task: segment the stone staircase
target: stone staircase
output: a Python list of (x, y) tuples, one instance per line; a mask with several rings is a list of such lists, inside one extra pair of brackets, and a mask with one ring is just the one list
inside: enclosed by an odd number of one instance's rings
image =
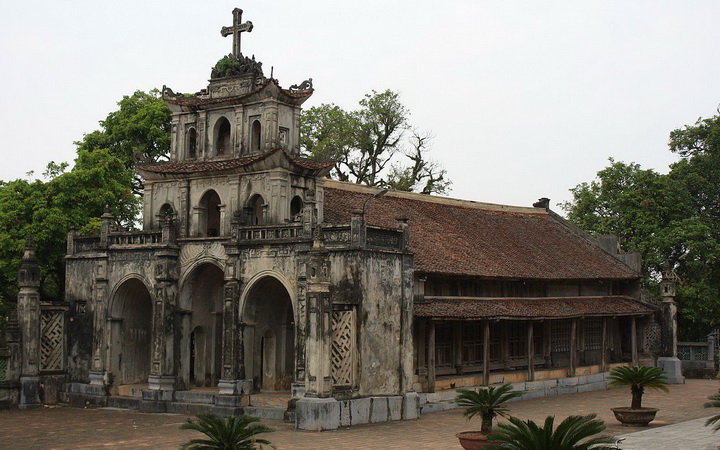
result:
[(294, 421), (294, 410), (286, 414), (291, 396), (290, 391), (279, 391), (277, 392), (263, 392), (250, 395), (250, 404), (244, 408), (247, 415), (263, 419), (269, 419), (290, 421)]

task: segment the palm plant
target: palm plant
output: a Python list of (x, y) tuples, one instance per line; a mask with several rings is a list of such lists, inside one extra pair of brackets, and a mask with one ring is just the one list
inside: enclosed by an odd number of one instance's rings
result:
[(662, 369), (656, 367), (636, 366), (632, 367), (623, 366), (614, 368), (610, 373), (608, 387), (625, 386), (630, 386), (632, 396), (631, 409), (642, 409), (642, 398), (645, 388), (656, 390), (661, 390), (665, 392), (669, 392), (667, 385), (668, 381), (665, 374)]
[[(708, 408), (713, 407), (720, 408), (720, 393), (707, 397), (711, 401), (704, 404), (704, 407)], [(714, 424), (713, 430), (716, 432), (720, 429), (720, 414), (718, 414), (709, 418), (705, 423), (705, 426), (709, 426)]]
[(209, 439), (193, 439), (182, 445), (181, 449), (196, 450), (234, 450), (255, 449), (257, 444), (271, 444), (265, 439), (256, 439), (256, 435), (273, 431), (270, 427), (256, 423), (260, 419), (243, 416), (232, 416), (224, 418), (214, 414), (198, 414), (196, 423), (189, 419), (179, 427), (183, 429), (188, 429), (197, 431), (206, 435)]
[(614, 448), (615, 438), (608, 436), (594, 436), (605, 430), (605, 424), (594, 414), (583, 416), (569, 416), (554, 429), (554, 416), (548, 416), (545, 420), (543, 427), (530, 420), (524, 421), (515, 417), (509, 417), (509, 423), (499, 424), (494, 432), (489, 435), (488, 440), (493, 443), (499, 443), (489, 448), (525, 450), (567, 450), (610, 449)]
[(511, 384), (506, 384), (499, 387), (491, 387), (480, 389), (478, 391), (459, 389), (455, 400), (458, 406), (465, 408), (463, 415), (469, 420), (476, 415), (481, 416), (481, 432), (486, 434), (491, 432), (493, 419), (497, 416), (507, 417), (507, 409), (504, 405), (507, 401), (521, 396), (523, 392), (513, 391)]

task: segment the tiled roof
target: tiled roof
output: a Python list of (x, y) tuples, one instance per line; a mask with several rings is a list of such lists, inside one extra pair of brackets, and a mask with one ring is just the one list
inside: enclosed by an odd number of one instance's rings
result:
[[(526, 208), (476, 203), (408, 193), (391, 192), (384, 196), (369, 200), (365, 206), (368, 225), (395, 227), (398, 215), (408, 218), (410, 233), (410, 249), (414, 254), (416, 272), (501, 278), (559, 280), (568, 279), (637, 279), (639, 274), (580, 234), (561, 219), (541, 208)], [(364, 202), (376, 191), (358, 187), (352, 184), (327, 181), (324, 190), (324, 223), (349, 223), (353, 211), (362, 210)]]
[[(224, 171), (247, 166), (256, 162), (261, 161), (278, 152), (283, 150), (278, 148), (268, 152), (254, 155), (230, 159), (193, 162), (166, 162), (140, 165), (136, 165), (136, 169), (152, 173), (173, 175)], [(334, 164), (333, 162), (315, 161), (293, 157), (288, 155), (288, 160), (302, 168), (312, 170), (318, 170), (330, 167)]]
[(493, 318), (500, 319), (508, 318), (513, 319), (561, 318), (636, 315), (644, 315), (652, 313), (652, 309), (629, 297), (621, 296), (606, 296), (604, 297), (566, 297), (544, 298), (480, 298), (426, 297), (426, 303), (414, 303), (414, 315), (418, 317), (442, 319), (464, 319), (468, 320)]

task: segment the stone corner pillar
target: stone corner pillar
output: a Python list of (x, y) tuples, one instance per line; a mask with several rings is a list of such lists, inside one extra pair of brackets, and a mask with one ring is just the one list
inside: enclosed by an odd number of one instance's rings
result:
[(39, 289), (40, 283), (40, 272), (37, 259), (35, 255), (35, 246), (33, 238), (29, 235), (27, 240), (18, 275), (17, 319), (20, 333), (20, 390), (19, 407), (22, 409), (43, 406), (40, 397), (40, 351), (41, 333), (40, 318), (41, 314)]
[(664, 370), (670, 384), (684, 384), (684, 378), (682, 371), (682, 363), (677, 357), (677, 307), (675, 303), (675, 289), (677, 277), (671, 269), (668, 263), (662, 273), (662, 279), (660, 285), (663, 300), (661, 307), (662, 322), (661, 320), (662, 336), (661, 355), (657, 361), (657, 366)]

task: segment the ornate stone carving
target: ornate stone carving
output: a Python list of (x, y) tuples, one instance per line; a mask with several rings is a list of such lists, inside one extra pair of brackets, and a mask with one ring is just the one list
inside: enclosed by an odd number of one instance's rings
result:
[(184, 270), (195, 261), (202, 258), (210, 258), (219, 261), (224, 261), (227, 257), (223, 246), (218, 242), (211, 242), (213, 243), (192, 244), (188, 244), (183, 247), (180, 253), (180, 260), (181, 268)]
[(312, 91), (313, 89), (313, 83), (312, 78), (310, 78), (297, 85), (297, 84), (290, 86), (289, 90), (294, 91), (301, 92)]
[(331, 368), (332, 384), (335, 386), (352, 386), (354, 381), (355, 358), (354, 357), (355, 335), (354, 310), (332, 311), (332, 338), (331, 361)]
[(42, 335), (40, 349), (40, 369), (44, 371), (57, 371), (64, 370), (64, 316), (62, 311), (43, 311), (40, 318)]

